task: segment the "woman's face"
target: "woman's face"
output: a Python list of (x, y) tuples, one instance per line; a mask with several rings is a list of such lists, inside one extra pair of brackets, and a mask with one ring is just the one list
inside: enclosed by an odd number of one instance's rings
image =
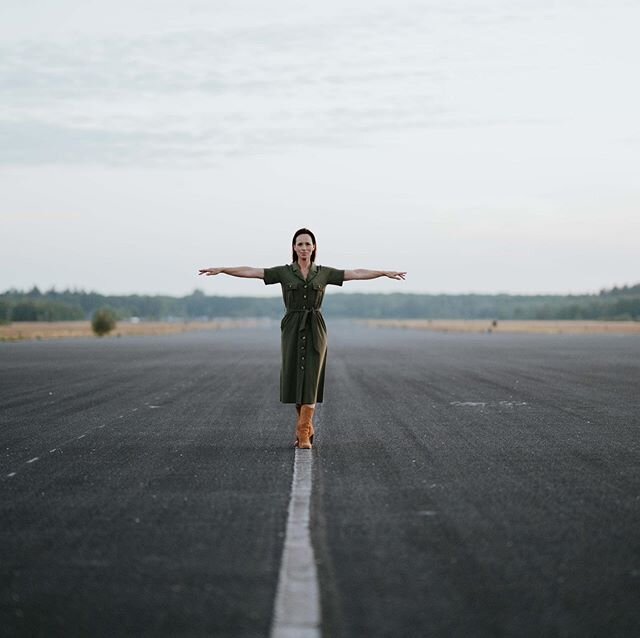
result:
[(315, 248), (315, 247), (309, 234), (301, 234), (296, 238), (294, 246), (294, 250), (297, 255), (299, 260), (310, 260), (312, 254)]

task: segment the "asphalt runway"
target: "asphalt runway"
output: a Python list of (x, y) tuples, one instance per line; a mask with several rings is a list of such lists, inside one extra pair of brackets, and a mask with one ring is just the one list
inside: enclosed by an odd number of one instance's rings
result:
[[(640, 338), (632, 336), (449, 334), (361, 327), (329, 321), (329, 353), (325, 403), (317, 408), (310, 527), (319, 579), (323, 636), (541, 637), (640, 636), (640, 505), (639, 438)], [(2, 636), (269, 636), (283, 547), (292, 478), (294, 409), (278, 403), (279, 330), (276, 323), (265, 327), (179, 335), (0, 344), (0, 576), (0, 627)]]

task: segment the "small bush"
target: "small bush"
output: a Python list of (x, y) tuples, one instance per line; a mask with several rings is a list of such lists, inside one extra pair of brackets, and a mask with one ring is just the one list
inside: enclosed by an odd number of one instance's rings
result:
[(109, 308), (101, 308), (94, 312), (92, 319), (92, 329), (97, 336), (102, 336), (107, 334), (115, 328), (116, 324), (116, 316)]

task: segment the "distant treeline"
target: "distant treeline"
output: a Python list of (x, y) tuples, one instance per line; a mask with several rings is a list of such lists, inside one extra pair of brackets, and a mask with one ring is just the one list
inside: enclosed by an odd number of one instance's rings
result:
[[(640, 284), (615, 288), (591, 295), (491, 295), (469, 294), (461, 295), (395, 294), (328, 294), (322, 309), (327, 316), (352, 318), (494, 319), (640, 320)], [(223, 317), (282, 317), (283, 303), (281, 297), (233, 297), (207, 296), (200, 289), (185, 297), (131, 295), (125, 296), (107, 296), (92, 292), (51, 290), (43, 293), (35, 287), (27, 292), (8, 290), (0, 295), (0, 322), (81, 320), (90, 318), (96, 309), (106, 307), (112, 309), (120, 319), (138, 318), (149, 320), (202, 320)]]

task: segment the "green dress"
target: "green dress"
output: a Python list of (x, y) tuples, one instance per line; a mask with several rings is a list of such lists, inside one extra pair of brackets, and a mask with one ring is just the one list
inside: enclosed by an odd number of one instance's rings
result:
[(289, 265), (279, 266), (264, 269), (264, 281), (266, 285), (281, 283), (286, 312), (281, 323), (281, 349), (282, 361), (280, 379), (280, 401), (284, 403), (309, 404), (323, 402), (324, 381), (327, 349), (327, 336), (326, 325), (320, 310), (326, 286), (330, 284), (341, 286), (344, 280), (344, 271), (324, 266), (312, 264), (307, 279), (303, 277), (298, 265), (296, 262)]

